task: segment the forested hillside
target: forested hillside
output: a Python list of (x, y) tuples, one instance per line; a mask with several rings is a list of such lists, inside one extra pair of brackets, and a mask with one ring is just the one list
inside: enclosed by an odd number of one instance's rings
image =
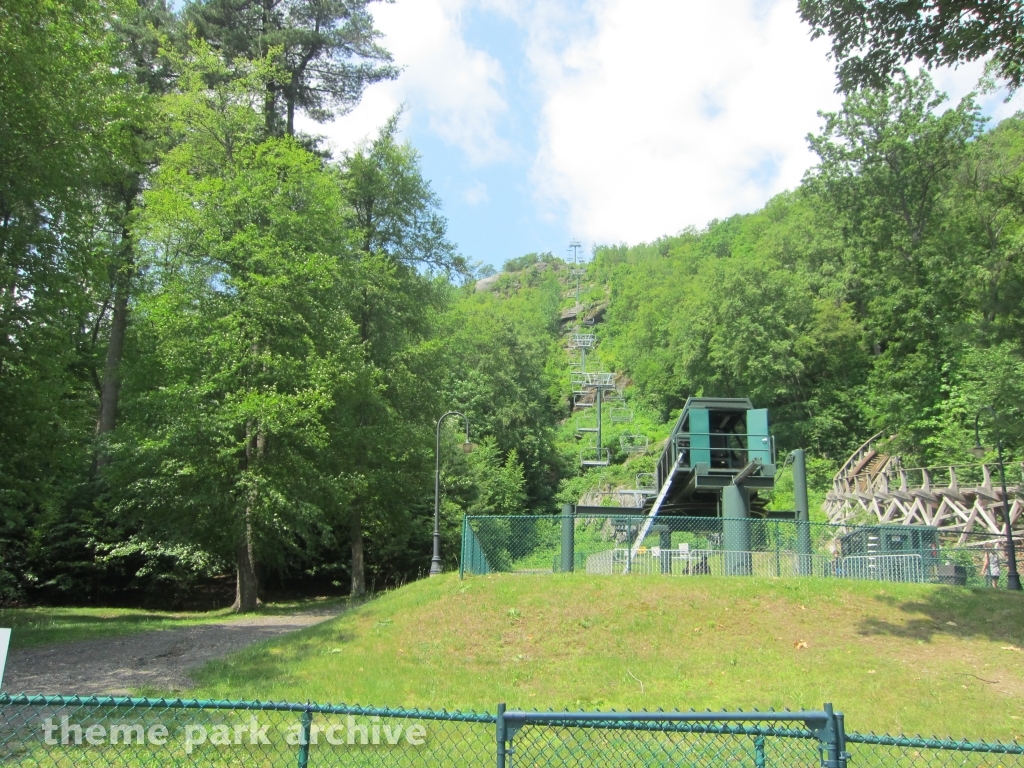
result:
[[(591, 271), (611, 296), (605, 323), (597, 327), (606, 363), (627, 372), (641, 398), (668, 417), (688, 395), (747, 396), (769, 409), (781, 449), (808, 447), (819, 457), (839, 461), (878, 429), (894, 435), (908, 460), (935, 462), (969, 460), (966, 449), (974, 444), (973, 421), (980, 406), (993, 405), (1000, 414), (999, 432), (1015, 456), (1024, 440), (1024, 349), (1021, 332), (1024, 318), (1024, 122), (1018, 117), (988, 127), (970, 98), (944, 109), (928, 78), (902, 80), (886, 92), (855, 92), (839, 113), (823, 115), (823, 132), (808, 138), (820, 161), (797, 190), (774, 197), (763, 209), (641, 246), (601, 248)], [(982, 423), (983, 437), (991, 436), (991, 424)]]
[(781, 452), (806, 446), (818, 482), (876, 430), (892, 434), (904, 455), (922, 463), (966, 459), (978, 408), (993, 405), (1001, 420), (981, 425), (987, 440), (996, 428), (1013, 458), (1024, 448), (1024, 266), (1024, 119), (987, 126), (972, 98), (948, 105), (925, 76), (854, 92), (809, 140), (820, 161), (798, 188), (770, 200), (763, 209), (642, 245), (597, 247), (579, 297), (600, 342), (592, 360), (621, 375), (635, 430), (652, 440), (647, 456), (614, 455), (613, 466), (582, 475), (573, 423), (562, 311), (575, 303), (567, 263), (548, 254), (522, 256), (494, 275), (460, 255), (414, 148), (399, 139), (397, 116), (347, 154), (332, 156), (319, 138), (296, 131), (296, 114), (325, 121), (353, 107), (368, 84), (396, 76), (364, 3), (290, 4), (288, 13), (233, 16), (228, 0), (193, 0), (176, 13), (161, 2), (15, 0), (0, 7), (0, 324), (0, 601), (180, 603), (234, 589), (236, 609), (254, 610), (262, 590), (367, 591), (421, 576), (430, 564), (436, 419), (450, 409), (466, 413), (476, 451), (462, 453), (462, 423), (448, 420), (441, 432), (442, 533), (446, 568), (455, 566), (462, 514), (549, 513), (595, 486), (624, 484), (650, 466), (672, 418), (689, 395), (744, 396), (769, 409)]

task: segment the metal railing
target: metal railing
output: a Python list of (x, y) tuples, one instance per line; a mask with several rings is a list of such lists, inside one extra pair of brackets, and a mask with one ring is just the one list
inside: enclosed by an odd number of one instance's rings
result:
[[(843, 477), (837, 476), (834, 480), (834, 492), (840, 494), (872, 493), (887, 494), (894, 492), (933, 491), (940, 494), (945, 491), (974, 493), (977, 488), (989, 490), (988, 494), (994, 501), (997, 497), (993, 485), (993, 477), (998, 482), (998, 465), (994, 463), (980, 463), (910, 468), (896, 467), (876, 473), (862, 472), (855, 475)], [(1024, 461), (1005, 464), (1007, 484), (1016, 487), (1024, 483)]]
[[(588, 506), (586, 515), (546, 516), (467, 516), (463, 523), (461, 574), (558, 572), (569, 567), (591, 574), (656, 573), (671, 576), (725, 575), (781, 578), (809, 577), (945, 584), (955, 586), (991, 586), (993, 579), (985, 564), (999, 560), (997, 586), (1005, 586), (1008, 562), (1004, 550), (993, 547), (987, 533), (969, 534), (926, 526), (801, 523), (791, 519), (728, 519), (659, 515), (642, 541), (635, 541), (648, 517), (635, 506), (608, 506), (606, 514), (597, 514), (595, 506)], [(621, 502), (624, 493), (634, 505), (648, 492), (637, 489), (592, 492), (584, 498), (590, 503)]]
[[(774, 441), (770, 434), (756, 433), (743, 434), (710, 432), (706, 433), (681, 432), (670, 436), (657, 465), (658, 484), (665, 482), (678, 456), (684, 455), (680, 467), (691, 467), (699, 463), (706, 463), (712, 468), (741, 469), (751, 460), (758, 459), (767, 464), (776, 462)], [(699, 438), (703, 444), (697, 446), (695, 438)]]
[(7, 765), (41, 768), (85, 765), (131, 768), (146, 766), (273, 766), (305, 768), (349, 765), (434, 766), (580, 766), (661, 765), (847, 768), (851, 766), (1024, 766), (1024, 744), (846, 733), (844, 716), (827, 703), (821, 710), (729, 712), (547, 712), (512, 710), (499, 703), (494, 714), (467, 712), (278, 702), (13, 695), (0, 695), (0, 761)]

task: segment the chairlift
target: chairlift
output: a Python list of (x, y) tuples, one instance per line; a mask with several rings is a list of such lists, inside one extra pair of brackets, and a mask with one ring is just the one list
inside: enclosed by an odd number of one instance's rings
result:
[(575, 417), (575, 431), (578, 433), (596, 433), (597, 429), (597, 416), (596, 411), (584, 411)]
[(582, 467), (595, 467), (608, 466), (610, 463), (610, 451), (607, 447), (598, 449), (595, 445), (580, 450), (580, 463)]
[(644, 454), (648, 451), (650, 439), (647, 436), (639, 434), (624, 434), (620, 436), (620, 447), (623, 452), (629, 455), (639, 455)]
[(634, 413), (631, 409), (623, 407), (610, 408), (609, 415), (611, 423), (628, 423), (633, 421), (634, 417)]

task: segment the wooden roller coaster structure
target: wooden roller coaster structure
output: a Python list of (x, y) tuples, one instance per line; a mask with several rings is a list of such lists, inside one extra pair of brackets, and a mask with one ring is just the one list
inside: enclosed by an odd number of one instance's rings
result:
[[(883, 433), (878, 433), (862, 445), (834, 476), (833, 487), (826, 497), (824, 508), (830, 523), (861, 523), (920, 524), (934, 526), (947, 533), (960, 533), (958, 545), (985, 546), (988, 533), (993, 541), (1002, 541), (1005, 531), (1002, 515), (1003, 503), (997, 464), (989, 463), (912, 468), (903, 468), (900, 456), (883, 452), (884, 445), (892, 439), (883, 439)], [(1015, 540), (1024, 536), (1024, 522), (1021, 518), (1024, 488), (1024, 462), (1010, 462), (1005, 467), (1011, 525)]]

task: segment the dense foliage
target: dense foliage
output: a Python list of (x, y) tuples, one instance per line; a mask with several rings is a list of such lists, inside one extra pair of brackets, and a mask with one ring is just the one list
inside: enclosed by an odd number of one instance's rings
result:
[(831, 40), (840, 86), (849, 92), (863, 86), (879, 87), (915, 59), (932, 66), (954, 65), (989, 57), (991, 70), (1014, 91), (1024, 83), (1024, 6), (1017, 0), (799, 0), (801, 16), (812, 26), (814, 38), (827, 35)]
[[(877, 430), (896, 435), (908, 461), (968, 460), (978, 408), (993, 404), (1000, 414), (999, 432), (1014, 451), (1024, 443), (1022, 364), (1024, 205), (1024, 120), (1012, 117), (988, 133), (971, 97), (942, 112), (943, 98), (925, 77), (902, 78), (883, 91), (861, 90), (848, 97), (841, 112), (824, 115), (823, 131), (808, 140), (820, 159), (799, 188), (776, 197), (761, 210), (642, 246), (599, 249), (593, 274), (611, 290), (610, 310), (600, 332), (605, 359), (627, 372), (646, 401), (668, 415), (689, 394), (748, 397), (769, 409), (781, 449), (803, 446), (837, 462)], [(992, 423), (982, 420), (983, 437), (991, 436)]]
[[(894, 434), (905, 455), (922, 462), (965, 459), (977, 409), (993, 404), (1001, 418), (981, 423), (985, 441), (999, 434), (1013, 455), (1024, 446), (1024, 269), (1024, 120), (1013, 118), (988, 131), (971, 97), (948, 108), (927, 78), (900, 77), (880, 90), (856, 90), (809, 141), (820, 160), (799, 188), (772, 199), (763, 209), (644, 245), (599, 248), (577, 295), (568, 264), (545, 253), (509, 259), (502, 273), (469, 265), (446, 235), (446, 222), (414, 149), (397, 138), (397, 117), (348, 153), (331, 158), (316, 138), (296, 132), (296, 113), (322, 120), (350, 109), (368, 84), (395, 75), (364, 0), (339, 2), (194, 0), (175, 13), (162, 0), (75, 0), (67, 3), (15, 0), (0, 7), (0, 396), (0, 601), (184, 601), (217, 580), (235, 586), (235, 608), (251, 611), (266, 588), (361, 592), (425, 574), (431, 557), (435, 457), (439, 462), (444, 566), (455, 566), (462, 514), (547, 513), (595, 488), (629, 485), (646, 470), (687, 395), (746, 396), (770, 410), (781, 449), (808, 447), (818, 479), (876, 430)], [(594, 323), (600, 344), (589, 360), (624, 377), (633, 422), (606, 427), (614, 465), (597, 473), (581, 474), (565, 344), (574, 327), (568, 307)], [(637, 457), (614, 447), (630, 431), (652, 439), (652, 453)], [(436, 420), (450, 409), (466, 414), (476, 451), (463, 453), (463, 422)]]
[(296, 135), (294, 117), (301, 110), (317, 121), (350, 109), (367, 84), (395, 74), (364, 2), (189, 3), (176, 15), (159, 1), (51, 3), (25, 1), (0, 8), (0, 113), (5, 135), (0, 186), (1, 323), (0, 386), (5, 401), (0, 481), (0, 599), (74, 602), (119, 600), (174, 602), (214, 576), (234, 574), (238, 610), (255, 609), (263, 586), (362, 591), (422, 574), (430, 561), (435, 420), (447, 408), (467, 413), (478, 453), (462, 456), (451, 422), (441, 431), (445, 529), (455, 541), (462, 510), (502, 513), (546, 506), (555, 473), (547, 435), (555, 420), (544, 372), (551, 336), (544, 306), (490, 308), (473, 295), (468, 265), (447, 237), (439, 200), (420, 173), (417, 152), (396, 139), (397, 118), (343, 157), (329, 158), (315, 137)]

